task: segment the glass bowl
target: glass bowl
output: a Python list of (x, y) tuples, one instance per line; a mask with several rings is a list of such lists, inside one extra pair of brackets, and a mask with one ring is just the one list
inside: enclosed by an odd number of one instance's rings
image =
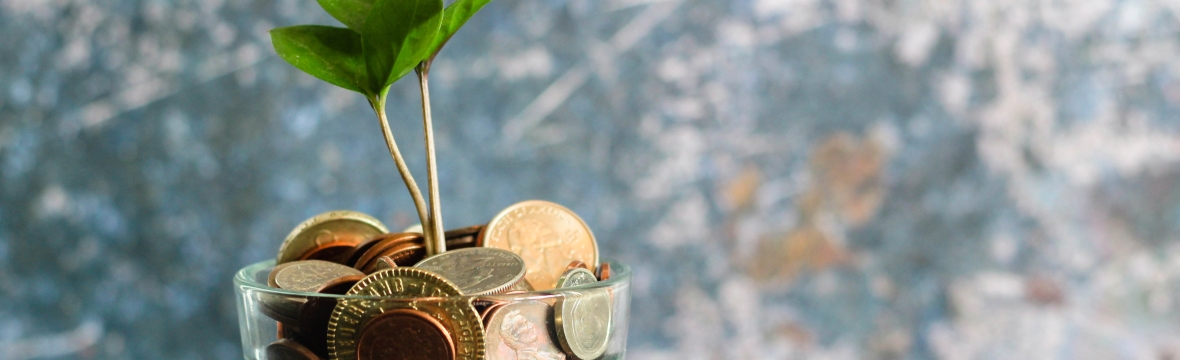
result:
[[(476, 314), (464, 314), (466, 319), (477, 320), (481, 323), (466, 328), (473, 331), (451, 330), (451, 349), (455, 359), (580, 359), (575, 354), (586, 356), (588, 347), (593, 348), (590, 359), (622, 359), (625, 353), (629, 313), (631, 274), (630, 268), (620, 263), (609, 260), (611, 272), (609, 279), (579, 286), (549, 290), (478, 296), (403, 298), (326, 294), (291, 291), (267, 286), (267, 279), (276, 262), (269, 260), (244, 267), (235, 274), (234, 281), (244, 359), (270, 359), (268, 351), (278, 355), (277, 343), (284, 338), (294, 340), (326, 360), (332, 351), (329, 344), (348, 344), (343, 340), (328, 341), (329, 332), (334, 332), (337, 340), (343, 331), (328, 331), (330, 315), (339, 303), (386, 309), (452, 309), (470, 303)], [(568, 314), (565, 323), (590, 324), (595, 321), (606, 323), (605, 351), (600, 343), (579, 345), (569, 334), (577, 334), (580, 329), (574, 326), (562, 327), (562, 313)], [(609, 313), (609, 318), (594, 317), (577, 321), (567, 320), (574, 316), (571, 304), (583, 304), (592, 296), (606, 297), (599, 304), (609, 304), (609, 310), (594, 312), (598, 314)], [(337, 346), (338, 354), (350, 354), (356, 350)]]

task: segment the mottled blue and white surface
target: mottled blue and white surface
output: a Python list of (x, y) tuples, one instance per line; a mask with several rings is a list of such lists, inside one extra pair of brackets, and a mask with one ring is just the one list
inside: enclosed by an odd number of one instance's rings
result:
[[(597, 233), (602, 253), (635, 266), (629, 356), (640, 359), (938, 358), (955, 359), (1157, 359), (1180, 355), (1180, 4), (1171, 0), (496, 0), (472, 20), (439, 57), (432, 76), (445, 218), (451, 227), (482, 223), (514, 201), (536, 198), (558, 201), (582, 215)], [(230, 359), (240, 352), (230, 276), (238, 267), (273, 256), (283, 236), (302, 219), (329, 209), (360, 209), (400, 229), (417, 219), (363, 98), (302, 74), (273, 55), (266, 31), (277, 26), (334, 22), (310, 0), (0, 0), (0, 358)], [(404, 151), (424, 182), (416, 86), (406, 81), (396, 84), (389, 107)]]

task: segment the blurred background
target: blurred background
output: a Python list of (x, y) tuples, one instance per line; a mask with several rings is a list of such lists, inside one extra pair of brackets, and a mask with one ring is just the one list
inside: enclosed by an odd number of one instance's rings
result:
[[(484, 223), (504, 207), (525, 199), (549, 199), (574, 209), (593, 227), (603, 255), (629, 263), (635, 271), (628, 356), (639, 359), (1172, 359), (1180, 352), (1180, 2), (1165, 0), (495, 0), (461, 30), (435, 62), (432, 83), (443, 206), (449, 228)], [(266, 30), (301, 23), (336, 24), (313, 0), (0, 0), (0, 358), (228, 359), (241, 357), (231, 275), (246, 264), (272, 258), (285, 234), (305, 218), (330, 209), (363, 210), (399, 230), (417, 220), (381, 138), (378, 124), (362, 97), (304, 75), (274, 55)], [(425, 176), (416, 83), (397, 82), (388, 105), (395, 132), (419, 179)]]

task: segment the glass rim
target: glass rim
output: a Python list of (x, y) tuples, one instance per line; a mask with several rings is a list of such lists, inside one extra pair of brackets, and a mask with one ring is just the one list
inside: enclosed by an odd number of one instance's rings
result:
[(509, 294), (479, 295), (466, 295), (455, 297), (422, 297), (404, 298), (361, 295), (349, 295), (327, 294), (289, 290), (271, 287), (267, 284), (256, 281), (252, 275), (265, 269), (275, 267), (276, 259), (270, 259), (247, 265), (236, 272), (233, 279), (235, 286), (245, 289), (277, 295), (307, 297), (364, 300), (401, 301), (409, 300), (416, 301), (445, 301), (457, 299), (473, 299), (477, 298), (485, 300), (509, 299), (514, 300), (537, 300), (555, 297), (573, 291), (580, 291), (613, 288), (623, 284), (630, 283), (632, 274), (630, 267), (612, 259), (601, 260), (610, 264), (611, 270), (611, 279), (581, 285), (557, 289), (541, 290)]

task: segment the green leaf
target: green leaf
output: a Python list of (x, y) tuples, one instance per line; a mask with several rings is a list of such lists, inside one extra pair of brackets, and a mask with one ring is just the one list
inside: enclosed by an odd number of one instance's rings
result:
[(377, 0), (365, 22), (362, 34), (365, 61), (369, 74), (370, 86), (376, 89), (383, 89), (407, 74), (422, 61), (439, 31), (442, 21), (443, 0)]
[(348, 29), (315, 25), (302, 25), (274, 29), (270, 31), (273, 45), (279, 56), (295, 67), (315, 77), (346, 89), (369, 95), (365, 65), (362, 48), (362, 40), (360, 35)]
[(375, 0), (317, 0), (321, 7), (332, 16), (344, 24), (351, 29), (359, 33), (362, 32), (365, 21), (370, 12)]
[(438, 34), (435, 38), (429, 51), (428, 61), (433, 59), (452, 36), (477, 12), (492, 0), (458, 0), (445, 8), (442, 25)]

